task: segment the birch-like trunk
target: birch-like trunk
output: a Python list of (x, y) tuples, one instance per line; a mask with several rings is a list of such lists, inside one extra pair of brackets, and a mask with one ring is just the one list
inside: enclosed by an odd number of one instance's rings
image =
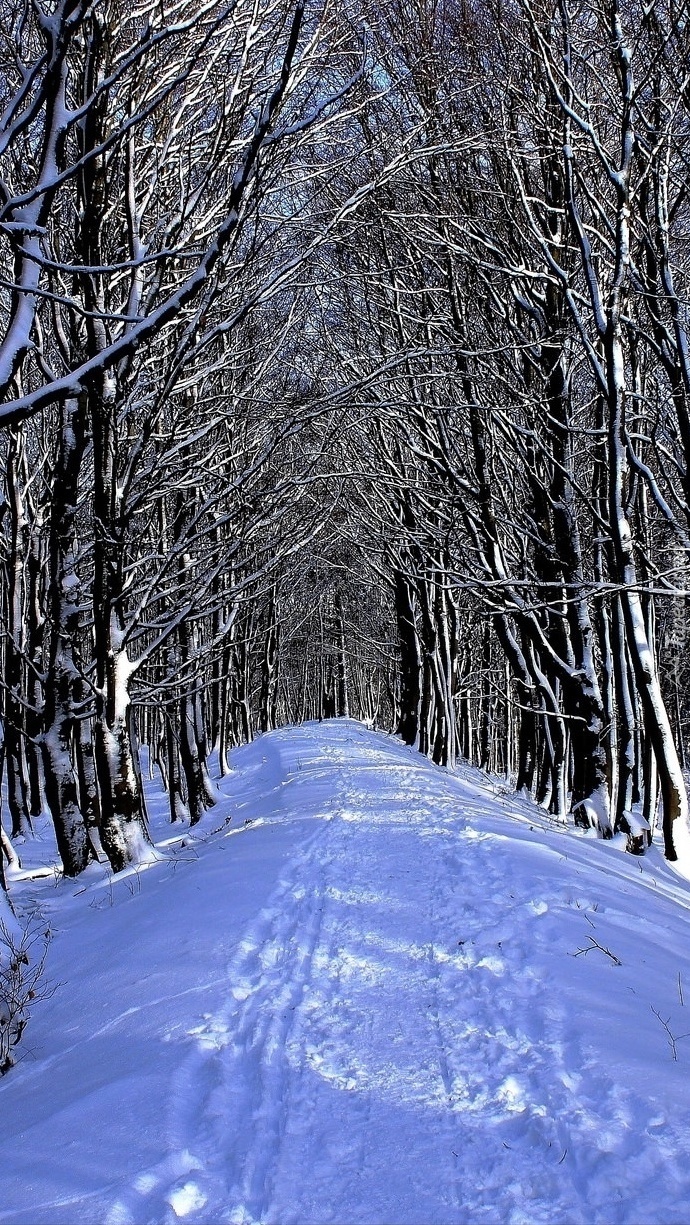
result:
[[(625, 434), (625, 411), (626, 385), (620, 320), (613, 310), (610, 315), (606, 347), (606, 365), (609, 384), (609, 506), (611, 538), (616, 569), (615, 579), (621, 586), (621, 602), (628, 649), (644, 715), (645, 730), (654, 754), (663, 806), (662, 826), (666, 858), (676, 860), (675, 823), (679, 823), (686, 834), (688, 819), (687, 792), (668, 714), (661, 691), (652, 646), (649, 640), (639, 588), (632, 534), (624, 504), (624, 485), (627, 469)], [(627, 228), (625, 216), (621, 224)]]
[(41, 741), (46, 797), (65, 874), (74, 877), (84, 870), (91, 856), (91, 850), (81, 810), (78, 782), (73, 763), (73, 743), (75, 731), (75, 688), (82, 697), (82, 684), (74, 653), (79, 633), (81, 588), (77, 567), (78, 551), (76, 520), (79, 484), (87, 427), (84, 402), (72, 399), (66, 402), (61, 413), (59, 445), (52, 486), (49, 525), (49, 574), (47, 600), (49, 629), (48, 660), (45, 685), (44, 728)]
[(112, 867), (117, 872), (150, 856), (150, 843), (135, 757), (139, 747), (132, 741), (130, 713), (130, 683), (132, 668), (123, 639), (124, 621), (122, 603), (124, 590), (123, 555), (115, 475), (116, 453), (116, 433), (113, 401), (94, 390), (90, 395), (94, 461), (94, 570), (93, 593), (94, 649), (96, 680), (94, 748), (101, 803), (101, 843)]

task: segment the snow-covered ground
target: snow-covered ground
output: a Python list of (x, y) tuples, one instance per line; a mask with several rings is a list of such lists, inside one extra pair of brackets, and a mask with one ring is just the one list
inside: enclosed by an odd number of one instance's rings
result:
[(640, 861), (611, 845), (564, 831), (475, 772), (442, 772), (393, 739), (343, 720), (277, 731), (234, 753), (234, 773), (220, 784), (221, 798), (195, 839), (165, 824), (165, 802), (152, 791), (153, 827), (165, 858), (144, 871), (111, 878), (95, 866), (78, 883), (31, 875), (31, 864), (50, 854), (50, 840), (25, 848), (25, 867), (12, 889), (23, 910), (37, 906), (54, 931), (47, 964), (58, 990), (35, 1010), (19, 1065), (0, 1082), (0, 1221), (28, 1225), (145, 1225), (158, 1222), (392, 1225), (463, 1222), (687, 1222), (690, 1218), (690, 889), (653, 850)]

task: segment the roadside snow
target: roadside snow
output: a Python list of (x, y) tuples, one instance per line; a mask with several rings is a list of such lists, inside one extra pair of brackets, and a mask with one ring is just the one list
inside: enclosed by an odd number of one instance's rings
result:
[(392, 738), (340, 720), (274, 732), (234, 754), (234, 773), (220, 783), (221, 799), (196, 838), (165, 824), (166, 803), (159, 791), (149, 801), (163, 861), (111, 879), (95, 866), (77, 883), (37, 874), (28, 863), (42, 846), (29, 846), (13, 889), (25, 912), (36, 907), (54, 930), (48, 972), (61, 986), (31, 1021), (23, 1062), (0, 1082), (0, 1222), (107, 1225), (173, 1224), (396, 1225), (465, 1222), (681, 1223), (690, 1220), (690, 1099), (690, 889), (653, 850), (638, 861), (616, 847), (564, 830), (474, 772), (442, 772)]

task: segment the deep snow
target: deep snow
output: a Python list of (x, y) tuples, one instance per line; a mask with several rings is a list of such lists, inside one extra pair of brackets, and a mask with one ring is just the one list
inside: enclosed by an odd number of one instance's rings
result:
[(167, 1222), (299, 1225), (482, 1222), (687, 1222), (690, 1218), (690, 888), (653, 850), (639, 861), (619, 847), (564, 830), (475, 771), (442, 772), (392, 738), (342, 720), (272, 732), (233, 754), (234, 774), (220, 783), (221, 798), (196, 837), (165, 824), (166, 801), (153, 786), (150, 811), (163, 859), (145, 870), (112, 878), (96, 865), (77, 883), (35, 874), (33, 865), (52, 856), (51, 838), (24, 848), (24, 867), (11, 884), (23, 914), (37, 908), (53, 930), (48, 974), (59, 987), (34, 1013), (19, 1065), (0, 1082), (0, 1223), (126, 1225)]

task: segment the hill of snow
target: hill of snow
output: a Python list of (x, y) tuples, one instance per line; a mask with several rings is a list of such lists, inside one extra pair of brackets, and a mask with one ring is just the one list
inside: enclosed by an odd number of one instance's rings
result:
[(233, 755), (234, 773), (220, 783), (220, 800), (195, 838), (166, 824), (162, 793), (151, 792), (152, 821), (162, 858), (145, 870), (111, 878), (97, 865), (76, 883), (37, 873), (37, 859), (51, 854), (50, 838), (29, 848), (12, 892), (25, 912), (36, 908), (54, 931), (47, 967), (57, 991), (35, 1010), (19, 1065), (0, 1084), (0, 1221), (26, 1225), (143, 1225), (184, 1220), (193, 1225), (356, 1225), (426, 1225), (459, 1222), (687, 1222), (690, 1218), (690, 889), (653, 850), (639, 861), (610, 845), (564, 830), (475, 772), (446, 773), (391, 738), (340, 720), (273, 732)]

